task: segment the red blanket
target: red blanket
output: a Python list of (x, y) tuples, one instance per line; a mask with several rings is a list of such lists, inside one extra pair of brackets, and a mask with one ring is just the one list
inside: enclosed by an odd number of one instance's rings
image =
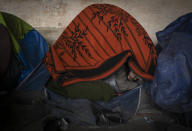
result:
[(45, 58), (44, 61), (53, 78), (57, 80), (62, 86), (64, 86), (78, 82), (83, 81), (91, 81), (104, 78), (108, 76), (114, 72), (124, 63), (128, 60), (128, 66), (137, 74), (145, 79), (153, 80), (153, 76), (154, 68), (156, 64), (156, 52), (153, 43), (144, 29), (132, 16), (120, 8), (116, 6), (107, 4), (94, 4), (86, 8), (78, 14), (64, 31), (58, 39), (50, 49)]

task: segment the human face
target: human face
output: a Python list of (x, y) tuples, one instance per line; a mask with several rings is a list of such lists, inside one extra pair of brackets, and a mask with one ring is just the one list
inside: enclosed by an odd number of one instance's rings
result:
[(142, 78), (138, 76), (132, 71), (130, 71), (128, 75), (128, 80), (138, 82), (136, 81), (140, 81), (141, 83), (142, 79)]

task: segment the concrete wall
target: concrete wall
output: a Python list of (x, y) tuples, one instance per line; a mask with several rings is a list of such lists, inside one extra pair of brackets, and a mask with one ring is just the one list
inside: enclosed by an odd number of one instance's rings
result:
[(39, 30), (48, 41), (49, 43), (53, 43), (59, 36), (62, 31), (79, 12), (87, 6), (94, 3), (108, 3), (116, 5), (122, 8), (128, 12), (136, 18), (144, 27), (151, 37), (154, 43), (156, 43), (156, 39), (155, 32), (161, 30), (169, 23), (174, 20), (178, 17), (184, 14), (192, 11), (192, 0), (0, 0), (0, 10), (15, 14), (23, 19)]

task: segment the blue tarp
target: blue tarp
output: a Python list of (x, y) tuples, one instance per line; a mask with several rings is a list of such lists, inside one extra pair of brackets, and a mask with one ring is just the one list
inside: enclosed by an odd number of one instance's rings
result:
[(175, 21), (168, 25), (164, 30), (157, 33), (158, 44), (162, 47), (162, 50), (158, 57), (157, 66), (154, 77), (154, 80), (151, 88), (151, 92), (153, 100), (161, 107), (170, 111), (177, 112), (187, 112), (192, 111), (192, 13), (183, 16), (179, 18)]

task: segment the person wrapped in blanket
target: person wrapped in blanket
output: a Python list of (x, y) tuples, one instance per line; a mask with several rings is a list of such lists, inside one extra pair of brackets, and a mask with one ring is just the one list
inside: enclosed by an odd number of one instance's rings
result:
[[(141, 84), (141, 81), (152, 81), (157, 59), (156, 49), (148, 35), (142, 26), (129, 14), (127, 12), (116, 6), (107, 4), (95, 4), (87, 7), (78, 14), (66, 28), (54, 44), (50, 48), (43, 61), (43, 64), (49, 72), (51, 76), (46, 84), (46, 89), (48, 92), (50, 98), (58, 103), (53, 105), (63, 105), (60, 107), (72, 110), (76, 115), (75, 119), (81, 119), (81, 121), (94, 125), (113, 125), (112, 122), (122, 123), (122, 121), (126, 121), (135, 114), (138, 108), (140, 96), (140, 88), (136, 88)], [(68, 114), (64, 113), (64, 118), (69, 120), (71, 124), (73, 120)]]
[[(57, 40), (50, 48), (44, 59), (44, 63), (51, 74), (54, 81), (58, 84), (59, 88), (53, 88), (49, 85), (48, 88), (61, 93), (64, 94), (64, 91), (68, 97), (75, 98), (78, 97), (70, 95), (77, 93), (80, 95), (85, 94), (92, 96), (95, 94), (102, 94), (103, 91), (96, 93), (94, 87), (87, 90), (88, 86), (87, 83), (92, 83), (99, 80), (109, 78), (121, 67), (125, 65), (128, 71), (127, 78), (132, 81), (135, 81), (143, 79), (146, 80), (152, 80), (157, 58), (156, 51), (154, 46), (151, 40), (148, 35), (144, 29), (132, 16), (122, 9), (116, 6), (107, 4), (94, 4), (86, 8), (79, 13), (66, 28), (59, 38)], [(86, 85), (81, 85), (84, 83)], [(110, 91), (111, 93), (114, 91)]]

